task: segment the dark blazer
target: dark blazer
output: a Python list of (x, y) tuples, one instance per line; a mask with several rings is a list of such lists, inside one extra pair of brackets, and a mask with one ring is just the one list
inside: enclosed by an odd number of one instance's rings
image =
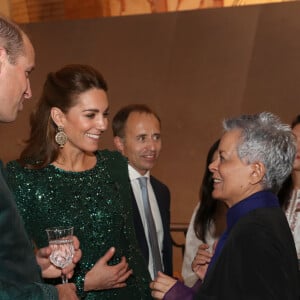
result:
[[(167, 186), (152, 176), (150, 176), (150, 182), (154, 191), (157, 201), (162, 221), (163, 229), (164, 233), (162, 254), (164, 267), (164, 273), (169, 275), (173, 275), (172, 258), (172, 244), (170, 232), (170, 192)], [(137, 204), (132, 190), (132, 201), (133, 209), (134, 223), (136, 234), (141, 251), (146, 261), (147, 265), (149, 260), (149, 251), (147, 242), (141, 218)]]
[(300, 295), (299, 291), (300, 285), (297, 258), (294, 242), (288, 223), (282, 209), (278, 208), (262, 208), (254, 210), (244, 217), (240, 219), (232, 229), (220, 254), (215, 263), (208, 272), (196, 298), (200, 300), (222, 300), (226, 299), (235, 300), (299, 300)]
[(228, 236), (220, 255), (208, 271), (203, 282), (198, 281), (193, 288), (189, 288), (179, 281), (167, 292), (164, 298), (166, 300), (284, 300), (300, 300), (300, 286), (298, 265), (296, 251), (292, 235), (285, 216), (281, 208), (277, 207), (270, 208), (261, 208), (254, 210), (238, 221), (234, 226)]

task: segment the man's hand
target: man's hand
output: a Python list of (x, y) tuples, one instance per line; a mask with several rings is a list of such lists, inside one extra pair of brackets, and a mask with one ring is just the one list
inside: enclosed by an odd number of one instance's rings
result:
[(76, 288), (74, 284), (73, 283), (69, 283), (67, 284), (61, 284), (56, 286), (56, 287), (58, 291), (58, 299), (61, 300), (79, 300), (78, 296), (76, 294)]
[(85, 279), (84, 291), (95, 290), (99, 290), (117, 288), (121, 288), (126, 286), (125, 280), (132, 274), (132, 270), (128, 270), (128, 264), (125, 257), (122, 257), (121, 261), (119, 264), (111, 266), (108, 265), (108, 261), (112, 258), (115, 253), (115, 248), (113, 247), (108, 250), (104, 256), (100, 258), (91, 270), (86, 274)]
[(50, 246), (43, 248), (38, 249), (36, 253), (36, 259), (41, 269), (43, 278), (55, 278), (59, 277), (63, 274), (64, 274), (68, 277), (66, 278), (70, 278), (73, 276), (74, 270), (75, 267), (79, 260), (81, 259), (82, 253), (80, 249), (80, 244), (78, 238), (75, 236), (73, 236), (74, 250), (74, 254), (73, 258), (72, 263), (63, 269), (58, 268), (51, 263), (49, 259), (49, 257), (51, 253), (51, 248)]

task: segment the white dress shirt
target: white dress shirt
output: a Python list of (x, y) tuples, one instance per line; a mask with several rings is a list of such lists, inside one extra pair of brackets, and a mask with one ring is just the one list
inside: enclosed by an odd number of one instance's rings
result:
[(298, 260), (300, 260), (300, 190), (293, 190), (292, 196), (290, 200), (289, 201), (288, 206), (285, 213), (291, 230), (293, 235), (296, 247), (297, 252)]
[[(153, 280), (154, 279), (153, 268), (153, 259), (152, 254), (150, 249), (151, 249), (148, 237), (148, 225), (146, 221), (146, 217), (145, 215), (143, 203), (141, 190), (138, 178), (142, 177), (132, 166), (128, 165), (129, 175), (130, 180), (133, 191), (137, 204), (142, 221), (148, 245), (149, 253), (149, 260), (148, 269)], [(163, 239), (163, 227), (160, 213), (156, 198), (152, 187), (150, 181), (150, 173), (149, 171), (143, 176), (148, 178), (147, 183), (148, 192), (149, 200), (154, 221), (156, 229), (160, 254), (162, 253)], [(161, 254), (161, 258), (162, 264), (163, 262)]]
[[(192, 287), (196, 282), (200, 278), (192, 271), (192, 263), (194, 259), (200, 245), (203, 244), (203, 241), (198, 239), (195, 233), (194, 228), (194, 223), (196, 214), (199, 207), (201, 203), (198, 203), (194, 210), (191, 218), (186, 236), (185, 246), (185, 250), (182, 267), (182, 275), (185, 285)], [(209, 251), (212, 252), (213, 246), (216, 240), (215, 233), (215, 227), (214, 222), (211, 222), (210, 226), (207, 233), (205, 237), (207, 242), (205, 243), (209, 245)]]

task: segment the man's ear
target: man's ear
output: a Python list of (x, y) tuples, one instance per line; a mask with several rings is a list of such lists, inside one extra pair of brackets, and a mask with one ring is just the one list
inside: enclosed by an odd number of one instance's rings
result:
[(8, 59), (7, 52), (3, 47), (0, 47), (0, 74), (2, 71), (2, 67), (5, 60), (6, 58), (6, 60)]
[(60, 109), (56, 107), (52, 107), (51, 110), (50, 114), (52, 119), (54, 123), (58, 126), (64, 127), (64, 121), (65, 117), (64, 113)]
[(114, 144), (118, 151), (122, 153), (124, 156), (124, 143), (123, 139), (117, 136), (115, 136), (113, 140)]
[(261, 162), (256, 162), (251, 164), (251, 170), (250, 179), (250, 183), (254, 185), (255, 184), (260, 183), (263, 179), (266, 171), (265, 168), (264, 164)]

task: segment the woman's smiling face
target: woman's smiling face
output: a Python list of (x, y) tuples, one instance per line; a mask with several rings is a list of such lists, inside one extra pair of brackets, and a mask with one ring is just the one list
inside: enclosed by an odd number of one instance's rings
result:
[(212, 172), (214, 181), (212, 194), (213, 198), (224, 201), (229, 207), (251, 195), (254, 191), (251, 179), (251, 175), (253, 171), (252, 164), (248, 164), (240, 159), (237, 153), (237, 147), (240, 140), (240, 130), (237, 129), (227, 132), (222, 136), (218, 150), (218, 154), (217, 159), (212, 162), (209, 166), (209, 170)]
[(65, 132), (68, 137), (68, 141), (65, 147), (70, 147), (77, 148), (82, 151), (89, 152), (93, 152), (97, 150), (99, 145), (99, 140), (103, 132), (107, 129), (108, 123), (108, 109), (109, 109), (107, 96), (104, 90), (96, 88), (92, 88), (78, 95), (77, 98), (76, 105), (70, 108), (68, 112), (64, 114), (63, 123), (63, 127)]

